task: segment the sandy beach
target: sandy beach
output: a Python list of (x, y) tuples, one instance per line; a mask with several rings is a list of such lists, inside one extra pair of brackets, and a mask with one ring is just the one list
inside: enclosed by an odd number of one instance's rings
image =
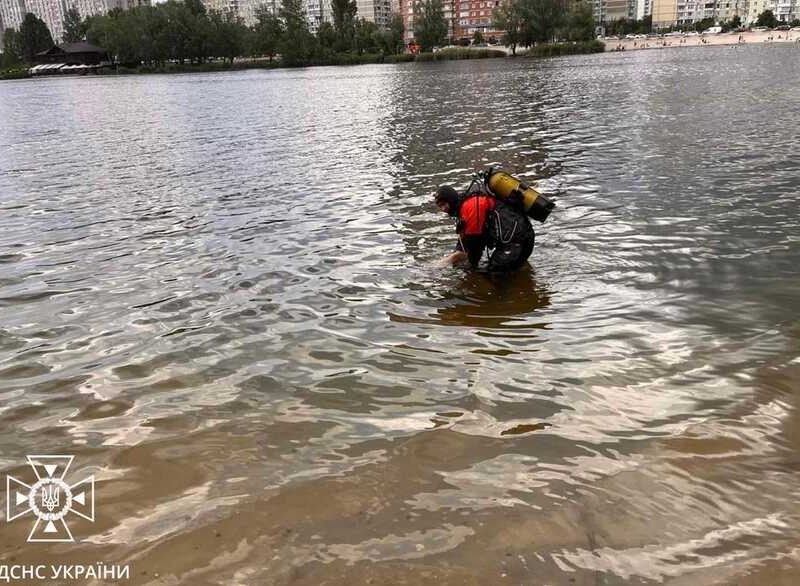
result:
[(604, 41), (607, 51), (624, 51), (648, 49), (675, 48), (691, 46), (707, 46), (776, 43), (797, 43), (800, 47), (800, 32), (792, 31), (751, 31), (742, 33), (738, 32), (677, 36), (651, 37), (643, 39), (622, 39), (618, 40), (608, 39)]

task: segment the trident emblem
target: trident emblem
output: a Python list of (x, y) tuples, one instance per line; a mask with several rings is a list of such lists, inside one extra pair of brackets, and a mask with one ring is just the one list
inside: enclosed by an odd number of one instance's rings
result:
[(57, 508), (59, 508), (60, 498), (59, 499), (60, 491), (60, 486), (56, 484), (49, 484), (42, 487), (41, 492), (41, 498), (42, 506), (45, 508), (51, 513)]
[(7, 523), (32, 511), (37, 519), (28, 537), (28, 542), (73, 542), (74, 539), (65, 520), (69, 513), (94, 522), (94, 476), (90, 476), (72, 485), (68, 484), (64, 479), (73, 460), (74, 456), (27, 456), (28, 461), (37, 479), (31, 486), (12, 476), (7, 476)]

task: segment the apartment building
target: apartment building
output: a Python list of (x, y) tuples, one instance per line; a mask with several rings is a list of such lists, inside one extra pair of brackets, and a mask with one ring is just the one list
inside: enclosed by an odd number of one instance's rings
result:
[(215, 11), (223, 13), (227, 13), (231, 12), (239, 16), (240, 0), (201, 0), (207, 11)]
[(407, 44), (413, 37), (414, 16), (413, 7), (414, 0), (391, 0), (391, 9), (393, 14), (397, 14), (402, 18), (404, 27), (404, 42)]
[(127, 9), (136, 6), (150, 5), (151, 0), (0, 0), (0, 19), (4, 28), (10, 28), (19, 29), (25, 14), (32, 13), (45, 22), (55, 42), (60, 42), (64, 32), (64, 17), (68, 9), (75, 8), (82, 17), (106, 13), (110, 10), (116, 8)]
[(592, 5), (593, 14), (595, 22), (601, 24), (610, 22), (624, 18), (629, 19), (635, 19), (638, 9), (637, 5), (640, 0), (593, 0)]
[(782, 22), (789, 23), (797, 19), (800, 19), (800, 0), (773, 0), (770, 4), (773, 12), (778, 20)]
[[(479, 31), (486, 39), (490, 36), (502, 36), (502, 32), (497, 30), (492, 26), (494, 10), (500, 6), (500, 0), (454, 0), (450, 5), (454, 26), (452, 36), (457, 39), (471, 38)], [(447, 18), (447, 8), (444, 14)]]
[(750, 0), (747, 3), (746, 11), (742, 18), (744, 22), (752, 24), (756, 22), (759, 14), (766, 10), (771, 3), (770, 0)]
[(648, 16), (650, 16), (652, 12), (652, 0), (636, 0), (635, 7), (635, 16), (634, 16), (636, 20), (641, 20)]
[(717, 23), (729, 21), (736, 16), (740, 17), (743, 25), (748, 26), (754, 25), (759, 15), (766, 10), (771, 10), (779, 21), (788, 23), (800, 17), (800, 0), (653, 0), (653, 28), (665, 28), (671, 26), (690, 26), (701, 20), (712, 19)]
[(257, 14), (263, 7), (273, 14), (277, 14), (281, 6), (281, 0), (260, 0), (256, 1), (240, 0), (239, 15), (244, 21), (247, 26), (252, 26), (257, 20)]
[(19, 29), (25, 14), (27, 12), (24, 0), (0, 0), (0, 22), (2, 22), (2, 30), (8, 28)]
[(267, 7), (276, 15), (281, 5), (281, 0), (201, 0), (207, 11), (214, 11), (224, 13), (232, 13), (243, 20), (244, 24), (249, 27), (256, 23), (258, 10), (263, 7)]
[(380, 28), (385, 28), (389, 26), (392, 14), (392, 9), (391, 0), (357, 0), (357, 17), (373, 22)]
[[(502, 0), (443, 0), (443, 14), (448, 26), (448, 38), (456, 40), (465, 39), (472, 39), (475, 33), (479, 32), (487, 39), (492, 36), (499, 38), (503, 36), (503, 32), (494, 29), (492, 25), (494, 9), (499, 7)], [(403, 18), (404, 26), (404, 39), (407, 44), (414, 39), (414, 27), (415, 7), (421, 5), (421, 0), (393, 0), (392, 11)]]
[(62, 38), (64, 30), (63, 23), (66, 7), (63, 0), (25, 0), (22, 2), (24, 9), (24, 13), (32, 13), (45, 22), (55, 42), (57, 42)]

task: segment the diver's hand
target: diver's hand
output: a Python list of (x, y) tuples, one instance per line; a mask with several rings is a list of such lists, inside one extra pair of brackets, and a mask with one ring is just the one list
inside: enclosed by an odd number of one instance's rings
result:
[(456, 264), (464, 261), (468, 259), (468, 255), (462, 251), (456, 251), (444, 257), (439, 261), (438, 266), (444, 267)]

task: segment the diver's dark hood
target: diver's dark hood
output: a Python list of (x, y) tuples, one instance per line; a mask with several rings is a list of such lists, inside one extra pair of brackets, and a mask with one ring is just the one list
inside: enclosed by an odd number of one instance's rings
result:
[(439, 186), (435, 197), (437, 204), (442, 201), (446, 201), (449, 205), (449, 215), (455, 217), (459, 215), (460, 202), (461, 198), (458, 192), (451, 186), (447, 185)]

